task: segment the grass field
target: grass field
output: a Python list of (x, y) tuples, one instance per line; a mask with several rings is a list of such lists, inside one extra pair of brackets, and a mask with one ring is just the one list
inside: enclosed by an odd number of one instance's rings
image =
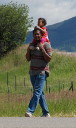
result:
[[(4, 58), (0, 59), (0, 111), (0, 116), (24, 116), (25, 111), (27, 108), (27, 106), (32, 95), (32, 89), (31, 84), (29, 78), (29, 63), (26, 61), (25, 56), (27, 45), (24, 45), (11, 52), (6, 56)], [(55, 53), (53, 53), (53, 55), (52, 59), (50, 63), (50, 75), (47, 81), (47, 89), (45, 86), (45, 92), (48, 103), (49, 109), (52, 116), (76, 116), (76, 57), (63, 55)], [(38, 116), (41, 114), (41, 110), (39, 106), (38, 105), (37, 111), (36, 109), (35, 115)], [(71, 81), (73, 81), (74, 86), (74, 90), (73, 92), (69, 91), (68, 93), (68, 91), (71, 85)]]
[[(68, 96), (65, 97), (64, 93), (61, 92), (61, 94), (54, 93), (48, 94), (46, 94), (47, 104), (48, 102), (49, 111), (52, 117), (53, 116), (64, 116), (68, 117), (69, 116), (76, 117), (76, 92), (72, 92), (74, 93), (70, 92), (68, 95)], [(29, 93), (29, 95), (19, 94), (0, 94), (0, 117), (5, 116), (6, 116), (13, 117), (11, 116), (17, 117), (15, 116), (20, 117), (24, 117), (25, 112), (26, 112), (29, 101), (32, 95), (32, 94)], [(40, 116), (42, 114), (40, 106), (38, 105), (36, 112), (33, 114), (36, 116)]]

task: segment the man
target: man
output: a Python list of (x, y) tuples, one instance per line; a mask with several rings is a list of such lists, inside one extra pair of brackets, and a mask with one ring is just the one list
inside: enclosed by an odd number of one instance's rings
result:
[(33, 88), (33, 96), (30, 101), (27, 112), (25, 114), (26, 117), (32, 117), (32, 115), (36, 109), (36, 108), (38, 104), (39, 103), (42, 109), (42, 117), (50, 117), (50, 115), (48, 109), (48, 108), (45, 97), (43, 92), (46, 78), (47, 78), (48, 75), (49, 77), (49, 66), (48, 64), (51, 59), (52, 54), (51, 45), (49, 43), (45, 42), (44, 42), (43, 46), (40, 42), (41, 42), (42, 34), (42, 33), (39, 29), (35, 29), (33, 32), (34, 40), (35, 38), (35, 43), (31, 43), (29, 46), (27, 50), (26, 57), (27, 61), (30, 61), (30, 69), (29, 74), (30, 72), (30, 78)]

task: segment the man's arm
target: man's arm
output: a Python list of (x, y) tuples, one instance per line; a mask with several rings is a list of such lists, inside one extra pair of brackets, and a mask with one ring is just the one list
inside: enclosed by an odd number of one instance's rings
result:
[(45, 49), (42, 44), (38, 44), (39, 47), (43, 54), (45, 61), (49, 62), (51, 59), (52, 58), (51, 53), (51, 47), (49, 43), (48, 46), (49, 46), (45, 51)]
[(45, 61), (49, 62), (50, 61), (52, 57), (49, 55), (48, 54), (43, 47), (42, 51)]
[(25, 56), (28, 62), (29, 61), (31, 60), (30, 50), (29, 46), (27, 49), (27, 52)]

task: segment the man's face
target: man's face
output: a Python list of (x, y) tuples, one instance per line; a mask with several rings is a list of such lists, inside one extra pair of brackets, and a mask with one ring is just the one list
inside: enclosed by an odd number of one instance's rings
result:
[(42, 36), (39, 30), (38, 30), (34, 32), (34, 36), (33, 34), (35, 40), (39, 41), (42, 37)]

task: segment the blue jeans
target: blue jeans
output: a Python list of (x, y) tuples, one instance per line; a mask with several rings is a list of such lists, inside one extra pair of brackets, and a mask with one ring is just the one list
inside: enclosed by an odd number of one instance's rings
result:
[(44, 90), (45, 81), (47, 76), (45, 75), (47, 74), (40, 74), (31, 76), (30, 77), (33, 88), (33, 96), (30, 101), (28, 108), (28, 112), (31, 112), (33, 114), (38, 104), (39, 103), (42, 109), (42, 112), (45, 116), (48, 112), (49, 113), (46, 101), (43, 90)]

